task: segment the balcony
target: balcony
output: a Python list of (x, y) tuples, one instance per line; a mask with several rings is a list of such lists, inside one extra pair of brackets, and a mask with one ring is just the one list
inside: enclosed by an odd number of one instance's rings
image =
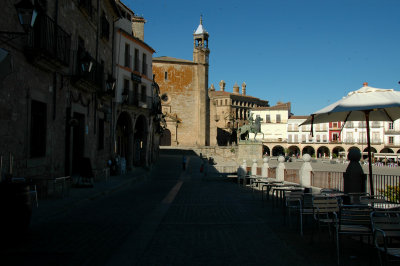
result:
[(153, 101), (153, 97), (149, 96), (144, 95), (146, 94), (141, 94), (137, 93), (135, 94), (133, 93), (129, 95), (128, 100), (128, 105), (136, 107), (138, 107), (146, 109), (150, 109), (157, 108), (157, 106), (154, 106)]
[[(104, 66), (95, 60), (88, 52), (84, 51), (78, 51), (75, 57), (76, 61), (75, 66), (75, 70), (73, 78), (73, 82), (79, 87), (84, 90), (96, 91), (102, 94), (105, 92), (104, 70)], [(86, 61), (90, 62), (91, 67), (89, 72), (83, 65)]]
[(347, 138), (343, 140), (343, 143), (346, 144), (355, 144), (355, 139), (351, 138)]
[(396, 129), (385, 129), (385, 134), (397, 135), (400, 134), (400, 130)]
[(290, 132), (299, 132), (299, 128), (297, 127), (288, 127), (287, 131)]
[(70, 59), (71, 36), (66, 32), (49, 17), (45, 15), (40, 15), (37, 19), (34, 28), (28, 33), (28, 44), (25, 52), (29, 60), (38, 65), (50, 70), (54, 70), (54, 68), (60, 68), (69, 65)]

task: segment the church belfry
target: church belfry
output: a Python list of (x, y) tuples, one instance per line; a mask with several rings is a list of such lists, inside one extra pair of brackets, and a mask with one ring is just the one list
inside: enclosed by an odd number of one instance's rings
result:
[(200, 23), (193, 35), (194, 40), (193, 61), (197, 63), (208, 64), (209, 54), (210, 52), (208, 46), (208, 39), (209, 35), (208, 33), (203, 26), (202, 19), (202, 15), (200, 18)]

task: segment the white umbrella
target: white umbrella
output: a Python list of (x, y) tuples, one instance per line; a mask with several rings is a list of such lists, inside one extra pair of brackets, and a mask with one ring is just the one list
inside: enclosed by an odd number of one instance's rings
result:
[(400, 118), (400, 91), (396, 91), (392, 89), (382, 89), (370, 87), (364, 82), (364, 86), (358, 90), (351, 92), (340, 100), (312, 114), (310, 118), (300, 125), (321, 123), (341, 121), (347, 122), (348, 121), (366, 121), (369, 168), (371, 194), (373, 195), (372, 166), (370, 142), (369, 121), (393, 121)]

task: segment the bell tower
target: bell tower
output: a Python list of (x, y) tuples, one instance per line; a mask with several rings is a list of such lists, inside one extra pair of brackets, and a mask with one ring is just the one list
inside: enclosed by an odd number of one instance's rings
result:
[(194, 40), (193, 61), (196, 63), (204, 64), (208, 65), (209, 61), (209, 55), (210, 51), (208, 47), (208, 39), (209, 35), (208, 33), (203, 26), (202, 21), (202, 16), (200, 16), (200, 23), (193, 35)]

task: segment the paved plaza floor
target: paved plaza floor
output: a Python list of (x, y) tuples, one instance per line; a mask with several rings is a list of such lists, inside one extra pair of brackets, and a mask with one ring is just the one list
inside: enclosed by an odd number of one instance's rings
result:
[[(184, 152), (188, 158), (186, 171), (182, 170), (182, 152), (177, 150), (161, 152), (159, 161), (149, 170), (137, 169), (131, 173), (123, 176), (112, 176), (109, 180), (95, 183), (93, 188), (73, 188), (67, 198), (39, 200), (39, 208), (34, 208), (29, 232), (12, 240), (2, 240), (0, 255), (0, 265), (336, 265), (335, 245), (325, 230), (319, 234), (317, 229), (312, 239), (312, 225), (311, 220), (305, 223), (305, 236), (300, 236), (296, 219), (287, 219), (282, 206), (274, 206), (271, 201), (262, 201), (258, 190), (254, 193), (221, 175), (205, 175), (199, 171), (202, 161), (196, 154), (189, 151)], [(341, 253), (342, 261), (341, 265), (377, 265), (375, 250), (357, 239), (345, 239)]]

